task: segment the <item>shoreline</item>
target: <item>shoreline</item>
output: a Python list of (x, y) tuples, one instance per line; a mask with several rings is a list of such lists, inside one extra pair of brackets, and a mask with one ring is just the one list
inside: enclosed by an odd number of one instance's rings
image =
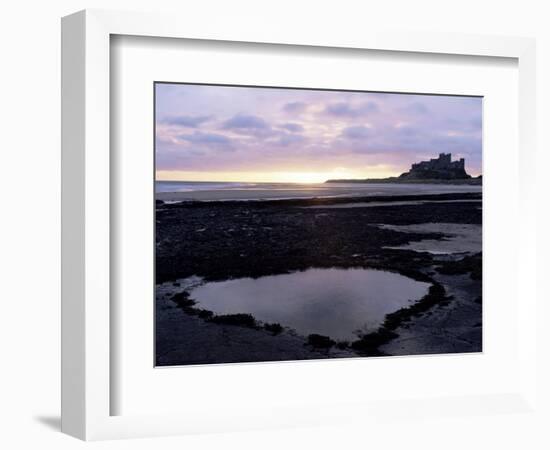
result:
[(400, 183), (370, 183), (367, 188), (359, 183), (352, 183), (345, 186), (330, 186), (325, 184), (312, 186), (304, 185), (299, 188), (263, 189), (259, 188), (243, 189), (215, 189), (174, 192), (155, 192), (155, 200), (172, 202), (185, 201), (203, 201), (207, 202), (226, 201), (285, 201), (300, 200), (358, 198), (389, 197), (419, 195), (427, 196), (432, 195), (449, 195), (454, 194), (458, 195), (470, 193), (481, 193), (482, 185), (452, 185), (440, 184), (436, 185), (421, 183), (412, 184)]

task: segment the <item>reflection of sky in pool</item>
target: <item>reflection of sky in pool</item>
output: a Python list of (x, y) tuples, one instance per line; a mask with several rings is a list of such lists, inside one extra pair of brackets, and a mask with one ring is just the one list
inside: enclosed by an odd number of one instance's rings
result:
[(275, 322), (294, 329), (302, 335), (316, 333), (329, 336), (339, 340), (356, 340), (355, 330), (373, 331), (379, 327), (387, 314), (410, 304), (426, 294), (429, 287), (428, 283), (419, 282), (398, 274), (383, 271), (362, 269), (309, 269), (305, 271), (288, 274), (267, 276), (256, 279), (244, 278), (203, 284), (191, 291), (191, 297), (197, 301), (200, 307), (211, 310), (217, 314), (249, 313), (262, 322)]
[(437, 240), (429, 239), (425, 239), (418, 241), (414, 241), (407, 244), (395, 247), (388, 246), (384, 248), (410, 250), (420, 252), (426, 252), (437, 255), (468, 253), (470, 254), (477, 253), (482, 251), (482, 226), (475, 224), (432, 223), (422, 223), (424, 224), (404, 225), (386, 225), (382, 224), (378, 227), (405, 233), (441, 233), (446, 237)]

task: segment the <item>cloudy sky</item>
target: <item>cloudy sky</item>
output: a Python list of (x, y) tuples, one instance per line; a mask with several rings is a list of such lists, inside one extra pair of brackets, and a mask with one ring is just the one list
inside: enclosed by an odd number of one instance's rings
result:
[(156, 167), (158, 180), (290, 182), (322, 182), (329, 178), (374, 178), (398, 175), (409, 168), (411, 163), (435, 157), (441, 152), (452, 153), (453, 159), (465, 157), (467, 171), (474, 176), (481, 173), (482, 134), (482, 98), (376, 93), (168, 84), (156, 84)]

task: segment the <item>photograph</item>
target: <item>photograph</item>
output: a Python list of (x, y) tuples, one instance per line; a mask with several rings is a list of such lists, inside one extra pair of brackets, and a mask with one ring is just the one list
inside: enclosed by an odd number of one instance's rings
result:
[(154, 269), (154, 366), (171, 366), (424, 355), (482, 352), (482, 198), (483, 96), (287, 87), (202, 84), (175, 81), (154, 82)]

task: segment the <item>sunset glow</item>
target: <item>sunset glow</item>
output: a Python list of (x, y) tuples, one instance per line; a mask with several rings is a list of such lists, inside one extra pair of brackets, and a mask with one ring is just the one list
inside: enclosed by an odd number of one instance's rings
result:
[(233, 182), (241, 181), (246, 182), (272, 182), (276, 183), (280, 182), (301, 183), (322, 183), (328, 179), (373, 178), (392, 176), (394, 174), (389, 171), (380, 171), (360, 172), (349, 170), (337, 170), (329, 172), (222, 172), (202, 172), (170, 171), (158, 170), (157, 175), (157, 181), (210, 181)]

